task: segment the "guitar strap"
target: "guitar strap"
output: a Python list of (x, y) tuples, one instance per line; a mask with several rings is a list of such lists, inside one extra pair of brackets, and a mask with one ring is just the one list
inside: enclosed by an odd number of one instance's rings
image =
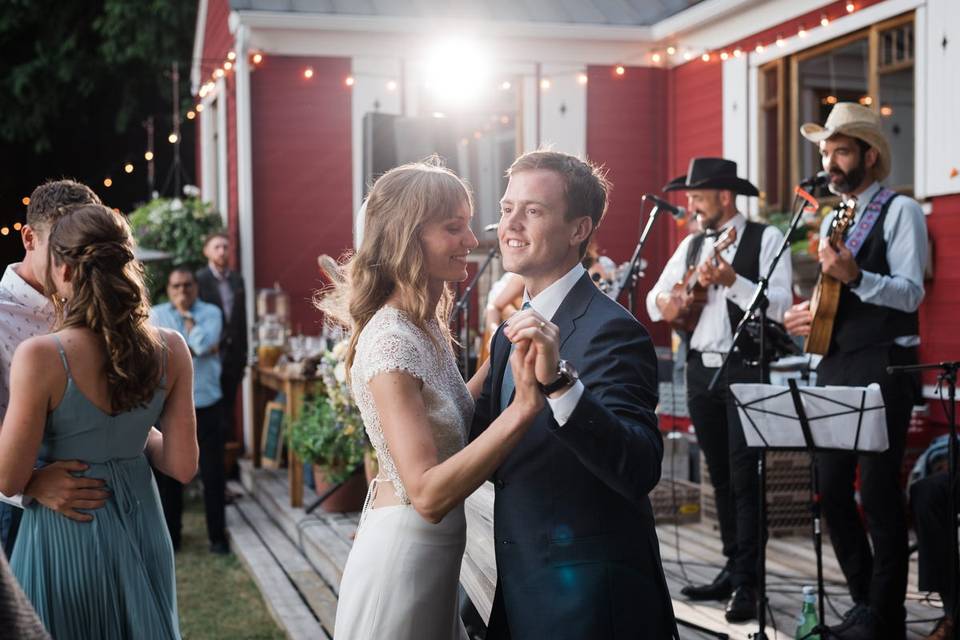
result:
[(866, 240), (886, 205), (898, 193), (888, 188), (882, 188), (872, 199), (866, 208), (858, 223), (850, 233), (844, 243), (855, 258)]

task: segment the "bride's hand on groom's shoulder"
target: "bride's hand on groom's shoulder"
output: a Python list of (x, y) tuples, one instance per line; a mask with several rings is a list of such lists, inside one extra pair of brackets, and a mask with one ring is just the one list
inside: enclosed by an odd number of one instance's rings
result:
[(511, 355), (510, 360), (515, 386), (515, 395), (512, 403), (518, 406), (526, 414), (532, 416), (538, 414), (544, 404), (544, 398), (537, 379), (536, 368), (538, 357), (538, 346), (529, 339), (518, 341)]

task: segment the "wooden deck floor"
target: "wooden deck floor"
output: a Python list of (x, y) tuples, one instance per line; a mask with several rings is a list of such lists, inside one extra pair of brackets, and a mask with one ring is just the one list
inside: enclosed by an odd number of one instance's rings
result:
[[(246, 469), (244, 483), (248, 495), (231, 507), (228, 516), (235, 549), (255, 576), (278, 622), (288, 628), (289, 637), (332, 637), (335, 601), (340, 579), (359, 514), (326, 514), (318, 510), (311, 514), (288, 506), (285, 472)], [(747, 640), (757, 629), (756, 623), (732, 625), (723, 620), (723, 603), (688, 603), (679, 594), (684, 584), (710, 581), (722, 563), (719, 535), (704, 523), (658, 526), (662, 559), (677, 617), (737, 640)], [(769, 614), (767, 633), (769, 640), (793, 638), (803, 585), (815, 584), (815, 563), (812, 541), (802, 537), (771, 538), (767, 554)], [(940, 615), (940, 608), (916, 592), (916, 558), (911, 560), (908, 596), (908, 639), (922, 639)], [(852, 604), (828, 540), (824, 543), (825, 579), (832, 609), (828, 604), (827, 622), (832, 623)], [(486, 523), (471, 517), (468, 507), (468, 554), (464, 564), (464, 575), (490, 576), (492, 569), (483, 552)], [(680, 625), (680, 638), (693, 640), (714, 637)], [(481, 495), (470, 499), (484, 511), (491, 496)], [(477, 592), (478, 586), (464, 584), (468, 591)]]

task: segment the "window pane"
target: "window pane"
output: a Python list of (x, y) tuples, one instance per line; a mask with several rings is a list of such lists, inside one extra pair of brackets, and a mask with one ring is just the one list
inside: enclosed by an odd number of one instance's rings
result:
[[(799, 123), (812, 122), (823, 123), (835, 103), (844, 101), (868, 103), (868, 40), (863, 38), (802, 61), (798, 64), (799, 102)], [(819, 152), (816, 146), (802, 139), (799, 154), (801, 176), (805, 177), (820, 170)]]
[(914, 181), (914, 124), (915, 120), (914, 107), (914, 73), (912, 67), (895, 72), (882, 74), (879, 78), (880, 110), (882, 127), (891, 147), (892, 157), (892, 172), (886, 183), (893, 187), (912, 188)]
[(778, 74), (777, 66), (764, 71), (764, 100), (776, 100), (778, 97)]

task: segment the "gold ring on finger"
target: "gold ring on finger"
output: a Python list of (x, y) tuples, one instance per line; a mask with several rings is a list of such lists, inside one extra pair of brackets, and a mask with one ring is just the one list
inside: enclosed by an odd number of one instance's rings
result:
[(547, 324), (543, 321), (540, 321), (539, 324), (539, 328), (541, 331), (545, 328), (545, 324)]

